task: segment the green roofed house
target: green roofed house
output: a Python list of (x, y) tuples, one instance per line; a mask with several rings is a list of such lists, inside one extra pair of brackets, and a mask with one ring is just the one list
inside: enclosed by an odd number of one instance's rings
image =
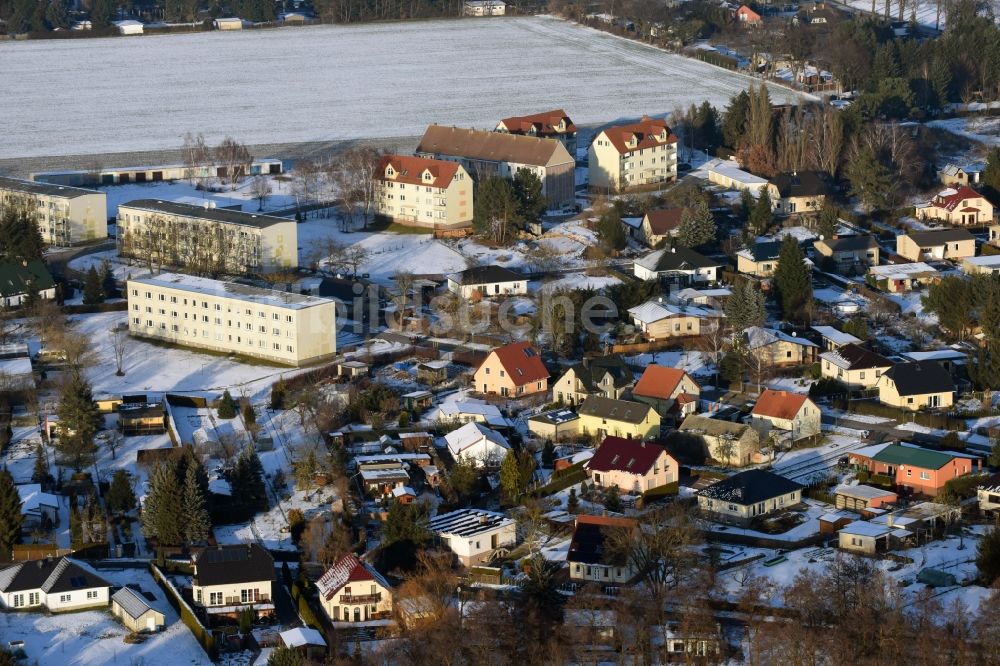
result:
[(55, 283), (42, 261), (35, 260), (29, 262), (0, 264), (0, 303), (5, 308), (19, 307), (24, 301), (30, 292), (34, 292), (40, 298), (53, 300), (56, 296)]
[(890, 477), (895, 485), (915, 493), (930, 496), (936, 496), (949, 480), (982, 470), (982, 460), (976, 456), (948, 451), (937, 451), (909, 445), (888, 444), (871, 446), (849, 453), (849, 459), (852, 464), (873, 474), (878, 474)]

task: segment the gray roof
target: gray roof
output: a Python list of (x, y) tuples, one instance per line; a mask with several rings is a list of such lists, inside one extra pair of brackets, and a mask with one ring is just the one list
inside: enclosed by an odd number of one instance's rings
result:
[(957, 228), (937, 230), (912, 232), (909, 236), (916, 244), (922, 247), (939, 245), (948, 242), (952, 242), (974, 240), (974, 237), (967, 229)]
[(939, 363), (935, 361), (930, 360), (896, 364), (883, 373), (883, 377), (893, 382), (899, 395), (906, 396), (951, 392), (955, 390), (954, 382), (949, 372)]
[(641, 423), (647, 416), (652, 407), (648, 404), (614, 399), (594, 395), (588, 397), (579, 408), (579, 414), (632, 423)]
[(646, 269), (657, 272), (693, 270), (721, 266), (720, 262), (710, 259), (687, 247), (678, 245), (672, 248), (658, 250), (643, 257), (635, 262)]
[(19, 563), (0, 570), (0, 592), (14, 592), (40, 589), (47, 593), (55, 593), (99, 587), (109, 587), (108, 583), (76, 562), (66, 557), (50, 559)]
[(192, 204), (152, 199), (138, 199), (119, 205), (119, 212), (123, 207), (170, 215), (188, 217), (257, 228), (266, 228), (276, 224), (292, 222), (290, 219), (223, 208), (208, 208)]
[(492, 531), (497, 528), (515, 524), (514, 521), (499, 513), (476, 509), (461, 509), (431, 518), (428, 527), (431, 532), (441, 535), (453, 535), (463, 537), (468, 537)]
[(522, 281), (526, 279), (521, 274), (500, 266), (488, 265), (474, 267), (449, 275), (448, 278), (462, 285), (489, 284)]
[(878, 242), (871, 236), (863, 235), (854, 235), (817, 241), (817, 244), (823, 243), (834, 252), (841, 252), (863, 250), (870, 249), (878, 247)]
[(747, 506), (773, 498), (782, 496), (797, 490), (803, 490), (803, 486), (782, 476), (764, 470), (752, 469), (737, 474), (698, 491), (699, 496), (725, 501)]
[(123, 587), (111, 596), (112, 601), (117, 603), (128, 616), (136, 620), (140, 618), (147, 612), (154, 609), (150, 606), (146, 600), (129, 587)]
[(100, 194), (97, 191), (67, 186), (58, 185), (5, 177), (0, 177), (0, 189), (11, 189), (33, 194), (62, 197), (69, 199), (92, 194)]

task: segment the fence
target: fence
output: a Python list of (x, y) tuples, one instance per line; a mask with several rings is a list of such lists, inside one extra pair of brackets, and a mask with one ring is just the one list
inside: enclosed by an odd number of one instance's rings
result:
[(172, 606), (177, 610), (183, 623), (189, 628), (212, 661), (218, 660), (218, 648), (214, 636), (200, 621), (178, 591), (153, 562), (149, 562), (150, 570), (154, 578), (163, 590)]

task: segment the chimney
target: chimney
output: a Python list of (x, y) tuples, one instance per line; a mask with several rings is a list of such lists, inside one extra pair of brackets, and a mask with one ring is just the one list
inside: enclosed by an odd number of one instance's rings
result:
[(478, 518), (480, 526), (481, 525), (485, 525), (487, 522), (487, 517), (481, 514)]

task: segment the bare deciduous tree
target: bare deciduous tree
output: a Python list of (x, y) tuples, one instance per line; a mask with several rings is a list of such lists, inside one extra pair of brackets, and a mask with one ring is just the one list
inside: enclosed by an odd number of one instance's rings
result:
[(231, 189), (234, 190), (242, 177), (249, 173), (252, 156), (247, 146), (230, 137), (226, 137), (214, 150), (215, 159)]
[(116, 327), (109, 332), (109, 337), (110, 345), (114, 355), (116, 364), (116, 376), (124, 376), (124, 359), (130, 339), (128, 329), (124, 327)]
[(258, 211), (263, 211), (266, 200), (272, 193), (272, 186), (267, 177), (259, 175), (253, 178), (251, 186), (251, 192), (253, 196), (258, 202)]
[(206, 170), (211, 162), (211, 152), (206, 144), (202, 134), (194, 135), (190, 132), (185, 134), (182, 150), (185, 169), (185, 177), (192, 183), (206, 175)]

